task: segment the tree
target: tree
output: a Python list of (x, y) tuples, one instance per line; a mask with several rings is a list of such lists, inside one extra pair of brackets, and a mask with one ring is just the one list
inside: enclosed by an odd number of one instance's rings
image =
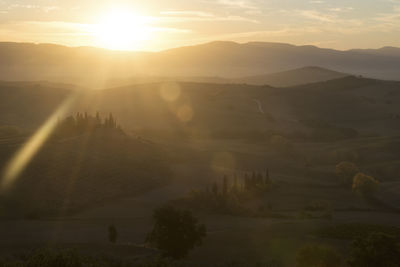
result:
[(360, 193), (362, 195), (366, 197), (370, 197), (374, 195), (374, 194), (377, 190), (379, 185), (379, 182), (374, 178), (370, 176), (366, 175), (362, 173), (358, 173), (358, 174), (354, 176), (352, 188), (354, 192)]
[(336, 172), (337, 176), (341, 179), (344, 184), (351, 184), (353, 180), (353, 178), (359, 171), (358, 167), (353, 163), (345, 161), (343, 161), (336, 165)]
[(256, 187), (257, 183), (257, 177), (255, 172), (253, 171), (251, 178), (251, 186), (250, 184), (251, 189), (254, 189)]
[(212, 186), (212, 192), (216, 197), (218, 194), (218, 187), (217, 183), (214, 182)]
[(271, 182), (269, 174), (269, 170), (267, 167), (266, 171), (265, 180), (265, 185), (268, 186), (272, 183)]
[(245, 190), (249, 190), (250, 188), (250, 178), (249, 178), (247, 173), (245, 173), (244, 180), (244, 186)]
[(239, 191), (238, 183), (238, 179), (236, 174), (234, 174), (233, 184), (232, 186), (232, 190), (235, 194), (236, 193)]
[(206, 228), (204, 224), (199, 224), (198, 220), (194, 217), (190, 211), (184, 210), (179, 210), (171, 206), (165, 206), (155, 210), (153, 216), (155, 223), (153, 228), (147, 238), (147, 242), (162, 252), (162, 256), (175, 259), (180, 259), (185, 257), (191, 249), (192, 249), (196, 246), (201, 245), (203, 239), (206, 235)]
[(223, 178), (223, 184), (222, 191), (223, 197), (226, 197), (228, 193), (228, 181), (226, 175), (224, 175)]
[(100, 125), (102, 124), (99, 112), (97, 112), (96, 111), (95, 122), (96, 127), (102, 126)]
[(329, 247), (325, 247), (316, 245), (309, 245), (302, 247), (299, 251), (297, 255), (296, 262), (296, 267), (336, 267), (341, 266), (341, 258), (337, 252)]
[(348, 264), (354, 267), (391, 267), (400, 266), (400, 252), (397, 246), (396, 238), (392, 236), (382, 233), (372, 233), (365, 237), (360, 237), (354, 240), (352, 245), (351, 254)]
[(257, 186), (261, 187), (265, 184), (264, 183), (263, 177), (261, 173), (257, 173)]
[(110, 225), (108, 228), (108, 238), (111, 243), (115, 244), (117, 240), (118, 236), (118, 233), (116, 227), (114, 225)]

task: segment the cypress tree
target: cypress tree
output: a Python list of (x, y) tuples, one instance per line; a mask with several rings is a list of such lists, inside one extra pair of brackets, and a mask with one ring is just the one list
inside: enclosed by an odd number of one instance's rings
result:
[(228, 183), (226, 175), (224, 175), (223, 178), (223, 186), (222, 191), (223, 189), (222, 193), (224, 197), (226, 197), (228, 193)]
[(244, 182), (244, 184), (245, 190), (249, 190), (250, 188), (250, 183), (249, 178), (247, 174), (248, 173), (245, 173)]
[(271, 181), (270, 180), (269, 171), (268, 167), (266, 170), (265, 183), (266, 186), (270, 185)]
[(216, 197), (218, 194), (218, 187), (217, 183), (214, 182), (214, 183), (212, 187), (212, 192)]
[(238, 182), (236, 173), (235, 172), (234, 177), (233, 188), (232, 188), (235, 193), (238, 191)]
[(257, 173), (257, 186), (263, 186), (264, 183), (262, 174), (261, 173)]

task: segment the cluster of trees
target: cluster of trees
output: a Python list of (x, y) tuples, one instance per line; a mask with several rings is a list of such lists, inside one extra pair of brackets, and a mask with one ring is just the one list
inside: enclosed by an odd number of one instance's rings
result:
[(359, 168), (353, 163), (344, 161), (336, 165), (336, 174), (340, 179), (342, 184), (347, 185), (351, 185), (354, 192), (358, 193), (367, 198), (372, 197), (377, 190), (379, 186), (379, 182), (373, 177), (360, 172)]
[(216, 182), (208, 186), (203, 190), (193, 190), (182, 200), (177, 201), (182, 205), (194, 209), (207, 210), (205, 211), (227, 214), (242, 216), (250, 216), (261, 215), (254, 211), (250, 210), (243, 206), (243, 201), (265, 193), (273, 187), (273, 182), (270, 177), (268, 168), (264, 175), (260, 173), (254, 172), (251, 174), (246, 173), (240, 178), (235, 174), (230, 180), (227, 175), (224, 175), (220, 184)]
[(60, 137), (64, 137), (73, 136), (79, 134), (91, 132), (95, 131), (97, 129), (115, 129), (122, 130), (117, 124), (116, 120), (111, 112), (107, 117), (103, 118), (100, 115), (98, 111), (95, 116), (90, 115), (85, 112), (83, 113), (78, 112), (74, 115), (71, 115), (62, 120), (59, 121), (56, 130), (56, 136)]
[[(235, 173), (232, 178), (233, 182), (232, 184), (229, 183), (229, 179), (227, 175), (223, 176), (221, 188), (219, 186), (217, 182), (213, 183), (211, 187), (211, 192), (215, 195), (221, 195), (225, 197), (230, 194), (249, 193), (260, 193), (264, 192), (269, 189), (270, 189), (273, 184), (269, 173), (269, 169), (267, 169), (264, 174), (257, 172), (252, 172), (251, 174), (245, 173), (243, 177), (238, 177)], [(210, 192), (209, 187), (207, 187), (205, 191)]]
[[(199, 223), (198, 219), (188, 210), (181, 210), (169, 205), (166, 205), (154, 210), (153, 216), (154, 224), (153, 228), (146, 238), (146, 243), (151, 247), (160, 251), (162, 258), (166, 258), (174, 260), (178, 260), (184, 258), (188, 255), (189, 251), (202, 244), (203, 237), (206, 237), (206, 225)], [(111, 244), (116, 244), (118, 237), (118, 231), (114, 224), (108, 226), (108, 239)]]
[[(350, 250), (349, 257), (347, 260), (347, 265), (353, 267), (391, 267), (400, 266), (400, 251), (395, 237), (384, 233), (377, 232), (373, 232), (365, 236), (360, 236), (353, 240)], [(296, 267), (336, 267), (343, 266), (344, 259), (342, 257), (337, 251), (329, 247), (317, 245), (308, 245), (301, 248), (298, 252), (296, 260)]]

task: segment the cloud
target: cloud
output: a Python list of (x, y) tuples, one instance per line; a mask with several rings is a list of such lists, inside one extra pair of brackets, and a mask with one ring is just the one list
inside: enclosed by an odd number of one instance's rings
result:
[(273, 37), (296, 36), (313, 33), (319, 33), (322, 31), (321, 30), (315, 27), (306, 27), (300, 28), (287, 27), (277, 30), (252, 31), (246, 32), (233, 33), (231, 34), (220, 35), (218, 39), (226, 40), (235, 39), (235, 40), (245, 38), (263, 39), (265, 37), (269, 38)]
[(257, 9), (257, 7), (252, 2), (243, 0), (218, 0), (217, 3), (225, 6), (230, 8), (241, 9)]
[(308, 19), (315, 20), (322, 22), (334, 22), (335, 16), (318, 11), (314, 10), (296, 10), (295, 12), (301, 16)]
[(372, 19), (375, 21), (374, 28), (377, 30), (386, 31), (384, 32), (397, 31), (400, 29), (400, 6), (395, 6), (392, 11), (393, 12), (381, 13), (379, 14), (375, 17)]
[[(20, 21), (18, 22), (9, 22), (0, 24), (0, 40), (8, 41), (29, 42), (49, 42), (60, 43), (75, 45), (79, 43), (81, 45), (95, 45), (96, 33), (96, 24), (87, 24), (56, 21)], [(189, 29), (183, 29), (168, 27), (149, 27), (149, 30), (153, 32), (169, 34), (187, 34), (193, 32)]]
[(216, 21), (214, 22), (223, 21), (237, 21), (253, 23), (259, 23), (259, 21), (241, 16), (235, 15), (228, 15), (224, 16), (214, 15), (214, 14), (201, 11), (179, 11), (181, 10), (176, 11), (172, 10), (173, 11), (164, 11), (160, 12), (161, 16), (157, 17), (153, 17), (155, 21), (170, 22), (209, 22)]
[(332, 12), (348, 12), (354, 9), (353, 7), (336, 7), (334, 8), (329, 8), (328, 10)]
[(25, 9), (36, 10), (40, 10), (46, 13), (56, 10), (58, 10), (61, 8), (57, 6), (44, 6), (40, 5), (22, 4), (11, 4), (6, 7), (7, 10)]
[(213, 14), (201, 11), (192, 11), (188, 10), (184, 11), (178, 10), (173, 10), (169, 11), (161, 11), (160, 13), (161, 15), (174, 16), (193, 17), (214, 17), (214, 15)]

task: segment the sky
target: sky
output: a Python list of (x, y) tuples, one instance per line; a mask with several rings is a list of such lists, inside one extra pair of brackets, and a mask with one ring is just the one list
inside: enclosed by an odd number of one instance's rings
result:
[(243, 42), (257, 41), (290, 43), (297, 45), (312, 45), (343, 50), (355, 48), (377, 48), (385, 46), (400, 46), (400, 0), (280, 0), (133, 0), (129, 1), (119, 0), (110, 1), (100, 0), (0, 0), (0, 41), (47, 43), (54, 43), (71, 46), (95, 46), (113, 49), (157, 51), (181, 46), (198, 44), (217, 40)]

